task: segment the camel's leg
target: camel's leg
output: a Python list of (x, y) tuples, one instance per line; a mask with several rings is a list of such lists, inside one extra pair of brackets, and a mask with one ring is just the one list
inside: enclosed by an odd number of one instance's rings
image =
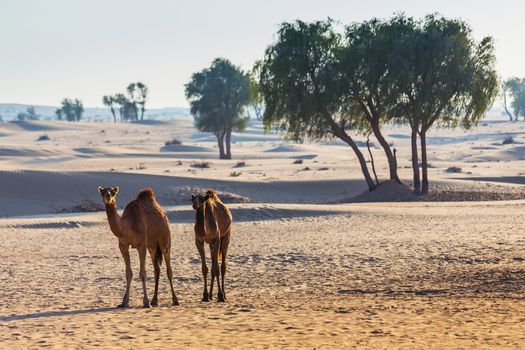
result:
[(221, 238), (220, 247), (221, 253), (222, 255), (221, 270), (222, 288), (223, 298), (226, 299), (225, 290), (225, 285), (224, 280), (226, 272), (226, 261), (229, 243), (230, 241), (230, 231), (228, 231), (228, 233)]
[(174, 290), (173, 283), (173, 275), (171, 266), (170, 247), (168, 247), (166, 251), (166, 252), (163, 253), (164, 259), (166, 264), (167, 274), (170, 284), (172, 295), (172, 302), (174, 306), (178, 306), (179, 304), (177, 297)]
[(205, 302), (211, 301), (210, 300), (207, 288), (207, 280), (208, 268), (206, 264), (205, 258), (204, 241), (200, 241), (196, 238), (195, 243), (197, 248), (201, 259), (201, 267), (204, 283), (204, 288), (202, 301)]
[(131, 267), (129, 249), (129, 245), (119, 244), (119, 248), (124, 259), (126, 268), (126, 288), (124, 296), (121, 304), (116, 307), (122, 308), (126, 308), (129, 307), (129, 298), (130, 286), (133, 274), (132, 271)]
[[(220, 272), (218, 257), (221, 241), (220, 236), (218, 238), (210, 242), (212, 253), (211, 260), (212, 258), (212, 287), (213, 285), (213, 280), (215, 277), (217, 281), (218, 295), (218, 302), (225, 302), (224, 296), (221, 285)], [(211, 290), (210, 293), (211, 295)]]
[(209, 293), (209, 300), (211, 301), (213, 298), (213, 289), (215, 278), (215, 276), (213, 266), (214, 266), (213, 261), (213, 242), (209, 242), (208, 244), (210, 249), (211, 264), (212, 266), (211, 275), (211, 279)]
[(147, 247), (144, 245), (137, 247), (139, 255), (140, 267), (139, 276), (142, 282), (143, 292), (143, 307), (145, 308), (149, 308), (150, 306), (149, 300), (147, 296), (146, 281), (146, 270), (145, 266)]
[(156, 249), (152, 251), (150, 251), (150, 254), (152, 261), (154, 269), (155, 279), (155, 286), (153, 298), (151, 300), (151, 306), (158, 306), (158, 289), (160, 274), (160, 267), (159, 263), (156, 258)]

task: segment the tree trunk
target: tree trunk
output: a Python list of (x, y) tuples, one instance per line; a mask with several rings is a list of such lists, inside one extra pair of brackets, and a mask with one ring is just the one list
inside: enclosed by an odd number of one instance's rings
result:
[(508, 116), (511, 122), (513, 121), (513, 117), (511, 113), (509, 111), (507, 107), (506, 92), (504, 91), (503, 90), (504, 107), (504, 109)]
[(230, 127), (226, 132), (225, 140), (226, 154), (225, 153), (226, 159), (230, 159), (232, 158), (231, 153), (231, 136), (232, 130)]
[(144, 114), (145, 110), (145, 108), (144, 104), (142, 104), (141, 109), (141, 116), (140, 120), (143, 121)]
[(397, 162), (388, 143), (381, 133), (379, 125), (376, 123), (372, 123), (372, 130), (376, 138), (384, 150), (386, 156), (388, 161), (389, 167), (389, 175), (391, 180), (395, 180), (396, 182), (400, 183), (400, 181), (397, 172)]
[(218, 141), (219, 155), (219, 159), (225, 159), (224, 144), (224, 138), (225, 134), (224, 132), (220, 132), (217, 136)]
[(117, 122), (116, 117), (115, 111), (113, 107), (111, 107), (111, 112), (113, 116), (114, 120), (114, 124), (115, 123)]
[(418, 157), (417, 136), (418, 136), (417, 127), (412, 127), (411, 139), (412, 153), (412, 157), (413, 179), (413, 189), (416, 194), (421, 193), (421, 186), (420, 173)]
[(377, 186), (370, 175), (365, 159), (362, 153), (357, 146), (351, 137), (341, 128), (337, 127), (334, 131), (336, 136), (340, 138), (340, 139), (348, 144), (353, 150), (357, 157), (360, 164), (363, 175), (370, 191), (372, 191), (377, 188)]
[(429, 190), (428, 175), (427, 150), (426, 147), (426, 131), (422, 131), (419, 135), (420, 135), (421, 146), (422, 164), (422, 193), (428, 193)]

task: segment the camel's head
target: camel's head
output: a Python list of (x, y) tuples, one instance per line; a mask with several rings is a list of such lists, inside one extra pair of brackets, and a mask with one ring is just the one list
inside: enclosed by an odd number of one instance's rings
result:
[(102, 197), (105, 205), (114, 205), (115, 203), (115, 198), (118, 192), (119, 192), (119, 188), (118, 186), (114, 187), (105, 187), (105, 188), (98, 186), (98, 190)]
[(209, 197), (198, 194), (199, 195), (192, 195), (192, 208), (196, 210), (200, 208), (203, 204)]

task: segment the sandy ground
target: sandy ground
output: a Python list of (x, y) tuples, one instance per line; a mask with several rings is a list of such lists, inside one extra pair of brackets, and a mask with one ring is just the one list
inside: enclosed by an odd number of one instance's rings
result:
[[(219, 348), (482, 348), (525, 348), (525, 222), (522, 217), (525, 200), (461, 202), (405, 202), (329, 204), (361, 193), (364, 187), (349, 149), (340, 144), (288, 144), (276, 135), (265, 136), (256, 124), (245, 134), (234, 136), (234, 161), (217, 161), (213, 137), (193, 131), (189, 120), (136, 125), (45, 123), (0, 123), (0, 217), (0, 348)], [(142, 310), (137, 254), (132, 254), (133, 278), (130, 310), (116, 309), (124, 290), (124, 264), (103, 212), (77, 213), (100, 204), (96, 185), (121, 185), (118, 203), (121, 208), (143, 187), (151, 186), (168, 212), (173, 239), (172, 258), (181, 307), (171, 307), (165, 272), (161, 275), (160, 307)], [(516, 143), (525, 141), (524, 124), (486, 123), (469, 134), (442, 130), (432, 135), (430, 144), (432, 188), (437, 192), (498, 193), (501, 200), (524, 192), (525, 148), (520, 144), (500, 145), (505, 135), (512, 135)], [(190, 193), (213, 187), (229, 198), (235, 223), (226, 278), (227, 304), (201, 303), (202, 283), (200, 264), (193, 237), (193, 213), (189, 204)], [(407, 130), (395, 128), (386, 133), (398, 150), (402, 178), (410, 179)], [(163, 146), (173, 136), (183, 140), (183, 146)], [(210, 168), (193, 168), (193, 162), (210, 161)], [(148, 261), (148, 288), (152, 294), (152, 268)], [(461, 173), (446, 172), (449, 166), (461, 167)], [(35, 141), (45, 133), (51, 141)], [(374, 151), (379, 163), (382, 159), (379, 149)], [(235, 167), (241, 159), (247, 166)], [(380, 177), (387, 172), (381, 164)]]

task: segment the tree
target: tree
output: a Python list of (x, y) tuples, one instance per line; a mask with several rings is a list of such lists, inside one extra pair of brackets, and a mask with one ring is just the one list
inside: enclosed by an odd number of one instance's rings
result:
[(525, 117), (525, 79), (515, 78), (508, 79), (503, 85), (504, 106), (507, 113), (512, 121), (512, 115), (508, 112), (507, 108), (506, 97), (506, 92), (509, 91), (512, 99), (511, 106), (513, 110), (515, 121), (517, 121), (519, 116), (521, 115)]
[(60, 121), (64, 116), (67, 121), (80, 121), (84, 110), (82, 102), (78, 99), (73, 100), (68, 98), (62, 99), (62, 107), (55, 112), (55, 113)]
[(265, 108), (263, 120), (267, 131), (273, 128), (285, 131), (292, 140), (301, 141), (306, 138), (317, 140), (325, 138), (339, 138), (350, 146), (358, 159), (364, 177), (370, 191), (374, 190), (377, 186), (370, 175), (364, 156), (349, 133), (365, 129), (361, 119), (356, 119), (342, 108), (345, 96), (342, 81), (339, 72), (338, 54), (341, 49), (341, 37), (332, 30), (332, 20), (309, 23), (298, 21), (291, 23), (283, 23), (278, 30), (276, 42), (267, 48), (260, 69), (259, 85), (264, 100)]
[(138, 108), (137, 103), (138, 97), (137, 92), (138, 92), (136, 83), (131, 83), (127, 86), (126, 90), (128, 94), (128, 98), (130, 105), (126, 106), (130, 113), (129, 112), (128, 116), (131, 116), (131, 120), (135, 121), (138, 120)]
[(391, 112), (397, 96), (391, 87), (394, 82), (392, 75), (396, 68), (395, 64), (391, 64), (393, 60), (393, 55), (399, 40), (398, 36), (399, 32), (395, 21), (383, 21), (376, 19), (346, 26), (344, 46), (338, 52), (338, 64), (337, 71), (341, 73), (344, 97), (342, 107), (345, 113), (355, 120), (363, 120), (359, 123), (373, 133), (384, 151), (389, 165), (389, 179), (400, 182), (397, 171), (397, 160), (389, 143), (382, 134), (381, 129), (384, 124), (389, 122), (393, 116)]
[(231, 159), (231, 135), (233, 131), (239, 132), (244, 130), (248, 125), (249, 117), (244, 115), (245, 108), (251, 103), (249, 75), (233, 65), (229, 60), (218, 58), (213, 61), (210, 67), (193, 74), (191, 80), (185, 86), (185, 93), (191, 107), (190, 111), (194, 118), (194, 126), (201, 131), (213, 133), (217, 137), (220, 159)]
[(28, 120), (36, 120), (40, 119), (40, 115), (37, 114), (33, 106), (31, 106), (27, 108), (25, 112), (19, 112), (17, 115), (17, 119), (21, 121)]
[(142, 82), (138, 82), (137, 81), (136, 86), (138, 90), (138, 94), (139, 98), (137, 103), (140, 105), (141, 114), (140, 118), (141, 122), (144, 118), (145, 106), (148, 95), (148, 87), (144, 84)]
[(58, 120), (62, 120), (62, 109), (60, 108), (58, 108), (55, 112), (56, 115)]
[(130, 103), (128, 99), (125, 95), (121, 93), (118, 93), (113, 96), (113, 100), (116, 105), (118, 108), (119, 114), (119, 118), (121, 122), (126, 121), (130, 119), (129, 112), (129, 105)]
[(106, 95), (104, 96), (103, 97), (103, 104), (110, 108), (110, 112), (111, 111), (115, 124), (117, 121), (115, 111), (115, 98), (114, 96)]
[(75, 120), (78, 122), (81, 118), (84, 111), (83, 105), (81, 101), (79, 99), (75, 99), (73, 102), (73, 112), (75, 116)]
[(398, 95), (397, 115), (399, 119), (409, 123), (412, 129), (412, 161), (414, 176), (414, 191), (419, 193), (419, 170), (417, 148), (417, 134), (421, 143), (421, 192), (429, 193), (426, 136), (427, 131), (435, 124), (452, 127), (460, 126), (467, 129), (478, 123), (493, 102), (498, 92), (498, 80), (495, 68), (495, 60), (493, 40), (487, 37), (478, 42), (473, 39), (470, 27), (462, 20), (453, 20), (434, 15), (428, 15), (424, 19), (416, 21), (412, 18), (401, 16), (391, 19), (404, 28), (396, 43), (395, 60), (390, 64), (396, 67), (393, 87)]

